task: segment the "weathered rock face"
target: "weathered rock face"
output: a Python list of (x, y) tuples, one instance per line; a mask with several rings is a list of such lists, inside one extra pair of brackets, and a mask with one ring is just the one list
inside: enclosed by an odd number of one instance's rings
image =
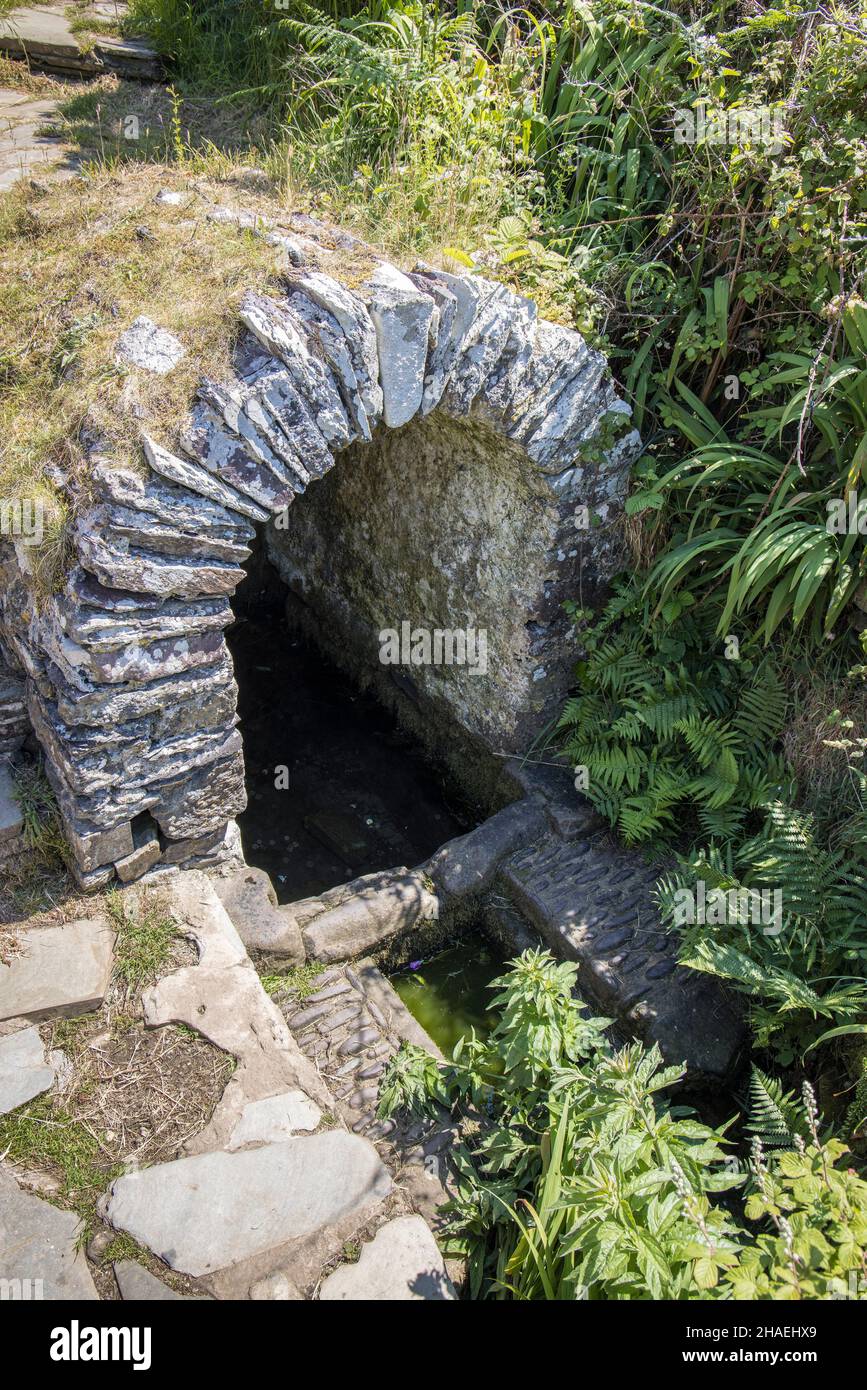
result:
[[(144, 435), (145, 477), (94, 456), (92, 498), (77, 513), (74, 540), (77, 558), (61, 595), (36, 603), (25, 546), (0, 545), (0, 637), (19, 685), (6, 722), (20, 738), (22, 677), (30, 719), (43, 747), (83, 887), (99, 886), (119, 872), (130, 878), (160, 860), (170, 865), (218, 857), (231, 842), (230, 822), (245, 803), (243, 757), (236, 725), (235, 688), (223, 634), (256, 522), (267, 522), (269, 551), (289, 583), (311, 603), (336, 640), (368, 668), (380, 660), (382, 631), (392, 629), (398, 642), (386, 655), (402, 664), (403, 632), (423, 631), (432, 647), (408, 654), (412, 692), (496, 752), (523, 747), (554, 710), (569, 680), (561, 600), (576, 595), (590, 603), (619, 562), (612, 529), (638, 442), (601, 359), (571, 330), (538, 320), (533, 303), (478, 276), (457, 276), (420, 266), (409, 276), (373, 256), (367, 281), (351, 289), (312, 264), (306, 245), (292, 249), (293, 271), (282, 296), (246, 295), (232, 382), (205, 381), (175, 451)], [(133, 371), (168, 373), (180, 362), (184, 347), (145, 318), (120, 330), (117, 352)], [(5, 703), (0, 689), (0, 753)]]
[[(380, 431), (371, 445), (353, 445), (340, 465), (265, 535), (269, 556), (292, 591), (308, 605), (339, 661), (364, 674), (390, 654), (382, 633), (408, 634), (391, 669), (431, 708), (438, 706), (489, 751), (522, 750), (556, 710), (571, 679), (572, 650), (562, 601), (580, 592), (590, 605), (619, 558), (609, 531), (578, 532), (572, 488), (556, 491), (520, 446), (502, 438), (490, 424), (472, 419), (455, 420), (438, 411), (395, 432)], [(452, 633), (467, 642), (466, 659), (450, 661), (445, 637), (439, 662), (433, 643), (429, 662), (418, 634)], [(600, 514), (612, 505), (605, 489), (622, 487), (623, 476), (594, 478), (589, 504)]]

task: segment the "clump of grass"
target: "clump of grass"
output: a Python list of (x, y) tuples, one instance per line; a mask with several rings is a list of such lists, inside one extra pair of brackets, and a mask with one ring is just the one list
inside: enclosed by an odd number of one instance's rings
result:
[[(0, 55), (0, 87), (12, 88), (32, 95), (61, 96), (67, 92), (68, 88), (65, 84), (46, 74), (34, 72), (22, 61)], [(0, 17), (4, 12), (4, 5), (7, 9), (12, 7), (14, 0), (0, 0)]]
[(264, 972), (260, 976), (263, 987), (270, 996), (283, 992), (293, 992), (300, 1001), (316, 991), (318, 982), (323, 972), (323, 966), (314, 962), (307, 962), (291, 967), (284, 972)]
[(74, 1057), (86, 1043), (88, 1035), (92, 1027), (93, 1021), (93, 1015), (82, 1015), (72, 1018), (60, 1018), (53, 1024), (51, 1035), (51, 1047), (60, 1050)]
[(101, 1263), (105, 1265), (128, 1260), (148, 1266), (152, 1263), (153, 1258), (150, 1252), (126, 1232), (118, 1232), (105, 1248), (101, 1255)]
[(40, 761), (20, 764), (15, 771), (15, 797), (19, 804), (24, 824), (23, 833), (25, 845), (37, 861), (48, 867), (53, 867), (57, 859), (64, 859), (67, 851), (61, 828), (59, 812), (54, 795)]
[(92, 1216), (96, 1201), (110, 1181), (122, 1171), (122, 1165), (107, 1162), (97, 1133), (47, 1096), (41, 1096), (0, 1119), (0, 1149), (11, 1163), (26, 1168), (49, 1172), (59, 1177), (64, 1204), (74, 1207), (86, 1221)]
[(98, 17), (93, 14), (88, 0), (73, 0), (66, 8), (66, 16), (71, 32), (77, 37), (80, 47), (86, 50), (93, 46), (92, 40), (100, 36), (119, 37), (126, 28), (122, 11), (117, 9), (115, 18)]
[(176, 925), (157, 902), (145, 900), (135, 909), (119, 890), (107, 893), (107, 904), (109, 915), (117, 930), (114, 963), (115, 978), (126, 986), (129, 991), (135, 991), (153, 982), (166, 972), (172, 962), (178, 935)]

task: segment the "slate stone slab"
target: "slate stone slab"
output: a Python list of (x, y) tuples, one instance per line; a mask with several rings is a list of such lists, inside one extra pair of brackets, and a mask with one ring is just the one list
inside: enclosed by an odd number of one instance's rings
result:
[(744, 1038), (743, 1020), (733, 1001), (717, 982), (676, 965), (676, 940), (663, 931), (651, 890), (661, 871), (613, 841), (606, 831), (566, 842), (552, 835), (512, 856), (504, 865), (496, 884), (539, 932), (557, 956), (577, 962), (579, 989), (602, 1013), (614, 1017), (647, 1043), (657, 1042), (668, 1062), (685, 1062), (694, 1079), (724, 1077), (732, 1072)]
[(387, 427), (399, 427), (407, 423), (421, 407), (426, 367), (429, 335), (435, 307), (433, 299), (393, 266), (383, 263), (375, 270), (368, 287), (370, 298), (368, 309), (376, 331), (380, 379), (383, 395), (383, 414)]
[(213, 1152), (161, 1164), (120, 1178), (112, 1186), (106, 1213), (111, 1224), (130, 1233), (172, 1267), (198, 1277), (333, 1224), (352, 1212), (375, 1206), (388, 1195), (392, 1182), (371, 1143), (338, 1129), (323, 1133), (235, 1153)]
[(116, 1262), (113, 1267), (115, 1276), (121, 1296), (124, 1301), (213, 1301), (206, 1295), (199, 1296), (179, 1294), (161, 1281), (143, 1266), (134, 1261), (126, 1261)]
[(300, 963), (305, 959), (305, 952), (299, 929), (292, 916), (279, 910), (271, 881), (264, 871), (251, 865), (233, 874), (224, 874), (214, 879), (214, 887), (246, 947), (271, 952)]
[(37, 66), (50, 70), (92, 76), (110, 71), (125, 76), (150, 79), (159, 77), (160, 65), (156, 53), (141, 39), (97, 35), (88, 45), (80, 44), (72, 31), (62, 4), (51, 7), (22, 6), (13, 10), (0, 20), (0, 51), (15, 57), (27, 57)]
[(320, 1301), (453, 1301), (457, 1297), (435, 1240), (425, 1221), (418, 1215), (398, 1217), (381, 1228), (372, 1241), (364, 1246), (357, 1263), (342, 1265), (324, 1281), (320, 1294)]
[(23, 951), (7, 965), (0, 964), (0, 1020), (20, 1017), (38, 1021), (57, 1016), (72, 1016), (100, 1007), (108, 986), (112, 969), (114, 934), (104, 919), (77, 920), (61, 927), (25, 930), (17, 934)]
[(44, 1047), (36, 1026), (12, 1034), (0, 1040), (0, 1114), (8, 1113), (50, 1088), (54, 1079), (54, 1069), (46, 1061)]
[[(60, 1210), (42, 1199), (21, 1190), (9, 1172), (0, 1168), (0, 1279), (30, 1281), (30, 1296), (50, 1300), (97, 1300), (98, 1296), (89, 1272), (84, 1253), (76, 1246), (81, 1231), (77, 1214)], [(34, 1281), (41, 1281), (34, 1290)]]
[(63, 155), (67, 155), (67, 166), (62, 171), (64, 177), (71, 177), (74, 171), (66, 146), (53, 132), (52, 123), (59, 105), (55, 98), (33, 97), (10, 88), (0, 88), (0, 193), (9, 188), (19, 179), (28, 176), (42, 179), (48, 171), (56, 175), (55, 165)]
[(229, 1140), (228, 1148), (233, 1151), (255, 1143), (259, 1144), (280, 1142), (289, 1138), (299, 1131), (313, 1131), (321, 1121), (320, 1108), (300, 1090), (293, 1090), (249, 1103), (245, 1106)]

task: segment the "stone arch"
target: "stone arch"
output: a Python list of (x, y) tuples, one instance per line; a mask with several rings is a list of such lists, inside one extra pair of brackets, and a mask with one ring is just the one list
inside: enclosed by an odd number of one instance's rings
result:
[[(26, 673), (27, 705), (59, 803), (81, 886), (99, 887), (116, 873), (132, 878), (156, 864), (208, 865), (230, 848), (234, 815), (244, 806), (244, 770), (232, 667), (223, 636), (256, 525), (276, 531), (298, 497), (330, 473), (340, 456), (376, 448), (384, 430), (411, 441), (427, 427), (508, 462), (502, 475), (532, 499), (533, 522), (514, 641), (495, 675), (503, 694), (493, 732), (479, 727), (458, 680), (436, 692), (473, 736), (494, 737), (505, 751), (520, 749), (560, 701), (570, 678), (563, 651), (562, 599), (578, 594), (590, 602), (621, 561), (614, 527), (639, 442), (602, 359), (572, 330), (539, 318), (534, 303), (478, 275), (459, 276), (421, 266), (409, 275), (382, 261), (354, 288), (307, 261), (290, 274), (282, 298), (249, 293), (241, 304), (242, 331), (231, 382), (203, 381), (189, 419), (173, 449), (144, 434), (145, 475), (92, 457), (94, 501), (75, 523), (75, 560), (62, 591), (40, 607), (33, 603), (24, 552), (8, 560), (0, 632), (14, 663)], [(133, 359), (143, 369), (172, 360), (171, 340), (146, 319), (134, 324)], [(521, 527), (513, 527), (501, 567), (515, 574), (521, 557)], [(158, 828), (137, 844), (133, 833), (137, 820)]]

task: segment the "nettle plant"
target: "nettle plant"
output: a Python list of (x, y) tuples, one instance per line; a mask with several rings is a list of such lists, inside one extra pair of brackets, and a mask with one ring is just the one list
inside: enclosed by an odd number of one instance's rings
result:
[(405, 1046), (391, 1066), (381, 1092), (381, 1114), (405, 1111), (442, 1118), (443, 1106), (462, 1121), (463, 1138), (450, 1152), (456, 1188), (449, 1219), (452, 1250), (468, 1256), (471, 1296), (530, 1299), (702, 1297), (737, 1260), (733, 1223), (723, 1208), (712, 1206), (708, 1194), (742, 1182), (724, 1167), (723, 1134), (699, 1122), (689, 1108), (670, 1104), (663, 1093), (685, 1074), (681, 1066), (664, 1067), (658, 1050), (632, 1045), (616, 1051), (604, 1036), (609, 1020), (587, 1017), (573, 994), (577, 967), (555, 961), (548, 951), (529, 950), (492, 987), (499, 991), (491, 1005), (500, 1018), (488, 1042), (472, 1036), (459, 1044), (452, 1064), (441, 1068), (422, 1048)]
[[(447, 1208), (450, 1252), (467, 1256), (471, 1297), (525, 1300), (851, 1297), (867, 1261), (867, 1184), (841, 1163), (847, 1150), (840, 1141), (820, 1139), (813, 1093), (806, 1087), (803, 1116), (774, 1082), (757, 1072), (752, 1091), (753, 1158), (743, 1171), (726, 1156), (724, 1130), (711, 1128), (665, 1094), (685, 1075), (682, 1066), (663, 1066), (658, 1049), (635, 1044), (616, 1049), (606, 1037), (607, 1020), (589, 1017), (573, 993), (577, 967), (557, 961), (546, 951), (528, 950), (493, 984), (498, 1023), (486, 1043), (472, 1035), (457, 1046), (452, 1064), (440, 1064), (423, 1049), (406, 1044), (390, 1065), (381, 1090), (380, 1113), (457, 1121), (459, 1140), (449, 1151), (454, 1195)], [(734, 1193), (722, 1205), (714, 1195), (745, 1185), (747, 1221), (763, 1224), (757, 1235), (736, 1218)]]

